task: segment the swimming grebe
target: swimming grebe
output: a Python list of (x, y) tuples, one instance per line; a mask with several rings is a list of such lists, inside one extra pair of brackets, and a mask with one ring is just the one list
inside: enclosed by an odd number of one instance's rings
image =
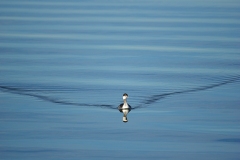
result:
[(123, 122), (126, 122), (124, 123), (128, 122), (127, 118), (127, 114), (131, 111), (131, 107), (127, 102), (128, 94), (126, 93), (123, 94), (123, 99), (124, 103), (123, 103), (118, 106), (118, 110), (123, 113)]

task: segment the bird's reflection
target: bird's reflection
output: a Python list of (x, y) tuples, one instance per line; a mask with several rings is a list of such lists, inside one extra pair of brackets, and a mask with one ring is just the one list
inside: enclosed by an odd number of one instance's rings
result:
[(128, 122), (127, 115), (131, 110), (131, 109), (126, 108), (128, 109), (120, 109), (118, 108), (119, 111), (123, 113), (123, 122), (126, 122), (124, 123)]

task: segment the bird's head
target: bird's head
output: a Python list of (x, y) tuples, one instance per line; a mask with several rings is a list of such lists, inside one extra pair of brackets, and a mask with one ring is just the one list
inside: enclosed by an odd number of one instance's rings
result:
[(126, 93), (124, 93), (123, 96), (123, 100), (126, 100), (128, 98), (128, 94)]

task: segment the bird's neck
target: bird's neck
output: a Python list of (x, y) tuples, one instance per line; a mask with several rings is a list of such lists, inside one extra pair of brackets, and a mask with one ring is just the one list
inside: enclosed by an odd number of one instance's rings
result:
[(126, 99), (122, 100), (124, 101), (122, 109), (123, 108), (124, 109), (129, 108), (128, 103), (127, 105), (127, 100)]

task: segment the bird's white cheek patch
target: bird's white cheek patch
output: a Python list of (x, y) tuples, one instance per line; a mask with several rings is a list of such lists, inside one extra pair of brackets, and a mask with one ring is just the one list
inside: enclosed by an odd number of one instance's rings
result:
[(127, 96), (123, 96), (123, 99), (127, 99)]

